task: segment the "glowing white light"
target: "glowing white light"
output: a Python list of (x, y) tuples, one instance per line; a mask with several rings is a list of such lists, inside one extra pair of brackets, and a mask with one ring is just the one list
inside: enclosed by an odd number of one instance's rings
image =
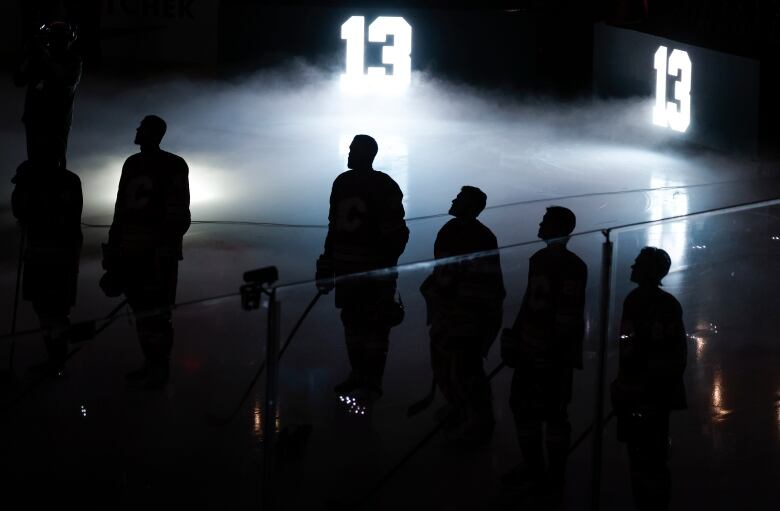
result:
[(342, 78), (342, 82), (358, 80), (364, 75), (364, 51), (365, 43), (364, 38), (365, 28), (365, 18), (362, 16), (353, 16), (342, 25), (341, 30), (341, 38), (347, 40), (346, 49), (346, 71)]
[(259, 400), (256, 399), (253, 404), (252, 411), (252, 431), (255, 437), (262, 438), (263, 431), (262, 414), (262, 406)]
[[(208, 161), (199, 154), (191, 155), (187, 153), (186, 158), (189, 168), (189, 177), (190, 205), (194, 206), (219, 202), (222, 198), (229, 197), (232, 191), (225, 183), (224, 172), (217, 162)], [(113, 206), (117, 197), (117, 191), (124, 158), (111, 157), (94, 166), (100, 170), (90, 175), (82, 181), (85, 196), (96, 197), (96, 202), (102, 212), (109, 207), (113, 212)]]
[[(382, 63), (393, 66), (392, 80), (399, 86), (408, 86), (411, 80), (412, 28), (402, 17), (378, 17), (369, 27), (368, 38), (370, 42), (385, 42), (388, 35), (394, 35), (394, 44), (384, 46), (382, 53)], [(371, 67), (367, 70), (372, 74), (372, 70), (381, 70), (381, 75), (385, 75), (384, 67), (378, 68)]]
[(189, 181), (190, 199), (191, 205), (197, 205), (217, 200), (223, 196), (223, 187), (224, 177), (218, 169), (201, 163), (196, 161), (194, 164), (190, 165)]
[(722, 408), (723, 404), (722, 393), (722, 388), (721, 375), (719, 370), (716, 374), (716, 378), (713, 385), (712, 396), (712, 405), (716, 410)]
[[(647, 245), (662, 248), (668, 253), (672, 261), (670, 272), (678, 270), (685, 265), (686, 251), (688, 244), (688, 222), (682, 219), (681, 221), (660, 223), (650, 226), (647, 232)], [(650, 214), (652, 219), (657, 219), (673, 217), (684, 215), (689, 212), (689, 203), (687, 193), (674, 190), (661, 190), (650, 195)], [(662, 178), (651, 177), (651, 188), (663, 188), (672, 184)]]
[(697, 361), (701, 361), (703, 355), (704, 349), (706, 342), (704, 338), (700, 336), (694, 335), (689, 335), (690, 340), (694, 342), (695, 346), (695, 350), (696, 356)]
[(711, 397), (711, 406), (713, 414), (713, 421), (717, 423), (723, 422), (734, 410), (726, 408), (724, 397), (724, 387), (722, 373), (721, 369), (719, 367), (715, 372)]
[[(660, 46), (654, 56), (654, 67), (656, 71), (656, 101), (653, 111), (653, 123), (659, 126), (668, 127), (679, 132), (686, 132), (691, 123), (691, 103), (692, 63), (686, 51), (678, 50), (673, 50), (667, 59), (668, 51), (667, 46)], [(678, 77), (674, 89), (674, 97), (679, 103), (667, 100), (667, 80), (668, 76)]]
[(656, 102), (653, 111), (653, 123), (659, 126), (667, 127), (668, 125), (666, 106), (667, 84), (667, 57), (668, 51), (665, 46), (661, 46), (655, 53), (654, 62), (654, 67), (656, 71)]
[(691, 96), (692, 64), (687, 52), (679, 50), (674, 50), (669, 59), (669, 74), (675, 76), (680, 76), (679, 80), (675, 84), (675, 89), (674, 93), (675, 99), (679, 101), (679, 110), (675, 102), (669, 102), (667, 106), (669, 118), (669, 124), (672, 129), (680, 132), (684, 132), (688, 129), (691, 119)]
[(369, 42), (384, 43), (391, 34), (394, 39), (393, 45), (384, 45), (382, 49), (382, 64), (392, 65), (392, 74), (387, 74), (385, 66), (372, 66), (365, 70), (365, 18), (361, 16), (353, 16), (341, 26), (341, 38), (347, 41), (345, 73), (341, 75), (341, 86), (343, 90), (355, 92), (360, 91), (400, 92), (411, 83), (411, 66), (412, 32), (411, 26), (401, 17), (379, 17), (368, 26), (368, 38)]

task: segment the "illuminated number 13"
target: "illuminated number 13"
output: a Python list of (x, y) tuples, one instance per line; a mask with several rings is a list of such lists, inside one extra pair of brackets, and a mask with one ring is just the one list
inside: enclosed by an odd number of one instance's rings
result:
[[(685, 132), (690, 125), (691, 117), (691, 94), (692, 64), (687, 52), (675, 49), (667, 59), (668, 51), (667, 47), (661, 45), (655, 54), (654, 65), (656, 72), (656, 101), (653, 111), (653, 120), (654, 124), (665, 127), (669, 127), (680, 132)], [(667, 76), (679, 77), (675, 83), (674, 92), (674, 97), (679, 103), (679, 109), (677, 103), (671, 101), (667, 102)]]
[(388, 35), (394, 35), (394, 45), (385, 45), (382, 49), (382, 63), (392, 65), (393, 70), (391, 75), (386, 75), (385, 67), (369, 67), (364, 75), (365, 21), (364, 16), (353, 16), (341, 26), (341, 37), (347, 41), (346, 58), (346, 72), (342, 77), (342, 81), (356, 83), (368, 76), (373, 83), (384, 83), (397, 86), (407, 86), (411, 80), (411, 56), (412, 42), (411, 38), (412, 30), (410, 25), (401, 17), (378, 17), (368, 27), (368, 42), (386, 42)]

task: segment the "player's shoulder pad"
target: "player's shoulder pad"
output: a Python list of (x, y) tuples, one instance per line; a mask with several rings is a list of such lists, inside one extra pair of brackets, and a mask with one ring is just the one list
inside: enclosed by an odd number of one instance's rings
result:
[(573, 267), (577, 268), (577, 270), (583, 272), (587, 272), (587, 265), (576, 253), (567, 250), (569, 259), (572, 266)]
[(81, 186), (81, 180), (79, 176), (75, 173), (69, 170), (65, 169), (64, 172), (64, 180), (69, 184)]
[(659, 289), (661, 298), (663, 305), (669, 312), (673, 312), (680, 315), (682, 314), (682, 307), (678, 300), (670, 293), (662, 289)]
[(172, 164), (181, 166), (186, 168), (187, 166), (186, 161), (180, 156), (173, 153), (167, 151), (161, 150), (161, 151), (165, 158), (169, 160)]
[(374, 170), (373, 173), (374, 178), (382, 181), (386, 184), (400, 189), (400, 188), (396, 181), (388, 174), (380, 170)]
[(135, 153), (131, 155), (125, 160), (125, 164), (133, 163), (137, 160), (141, 159), (143, 153), (139, 152)]

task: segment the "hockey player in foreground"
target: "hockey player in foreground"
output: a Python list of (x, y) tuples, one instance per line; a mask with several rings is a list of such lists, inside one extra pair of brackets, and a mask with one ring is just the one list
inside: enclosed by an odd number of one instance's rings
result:
[[(485, 207), (487, 197), (480, 189), (465, 185), (453, 201), (449, 213), (455, 217), (444, 225), (438, 233), (434, 246), (435, 259), (464, 256), (462, 260), (437, 265), (420, 288), (426, 300), (431, 342), (431, 360), (434, 378), (448, 405), (438, 413), (440, 420), (447, 420), (446, 428), (452, 440), (469, 444), (485, 444), (491, 439), (495, 423), (490, 386), (483, 367), (483, 360), (501, 328), (505, 293), (496, 236), (476, 218)], [(480, 256), (467, 256), (479, 252), (491, 252)]]
[(182, 259), (182, 239), (190, 225), (188, 166), (181, 157), (163, 150), (159, 146), (166, 130), (166, 124), (161, 118), (151, 115), (144, 118), (137, 130), (135, 141), (142, 151), (129, 157), (122, 168), (113, 221), (109, 233), (108, 243), (104, 245), (103, 266), (106, 272), (99, 283), (107, 296), (117, 296), (124, 293), (136, 317), (136, 327), (145, 362), (142, 368), (127, 374), (128, 383), (148, 389), (157, 389), (165, 386), (169, 377), (169, 360), (173, 342), (172, 314), (170, 308), (175, 302), (178, 273), (178, 261)]
[(534, 493), (541, 492), (559, 500), (563, 493), (566, 461), (570, 443), (571, 427), (566, 410), (572, 398), (573, 369), (582, 369), (582, 354), (585, 323), (584, 312), (587, 266), (577, 255), (567, 249), (568, 238), (576, 224), (576, 217), (569, 209), (555, 206), (547, 209), (539, 228), (538, 235), (548, 245), (531, 256), (529, 264), (528, 284), (519, 313), (511, 330), (505, 330), (502, 340), (502, 358), (506, 365), (515, 369), (511, 386), (510, 405), (515, 419), (518, 441), (525, 465), (504, 476), (503, 482), (511, 487), (519, 487)]
[(632, 265), (631, 280), (639, 286), (628, 294), (624, 302), (620, 329), (618, 378), (611, 385), (612, 404), (617, 418), (617, 439), (626, 443), (628, 454), (634, 500), (638, 510), (668, 510), (670, 495), (670, 475), (668, 465), (669, 435), (669, 411), (687, 408), (683, 377), (687, 357), (686, 334), (683, 323), (681, 305), (672, 295), (660, 289), (661, 281), (667, 274), (671, 265), (670, 257), (664, 250), (653, 247), (644, 247)]
[(44, 372), (61, 372), (67, 356), (70, 324), (70, 311), (76, 300), (80, 253), (82, 245), (81, 217), (83, 200), (80, 177), (63, 167), (62, 160), (38, 158), (35, 164), (29, 160), (20, 165), (13, 180), (15, 186), (12, 196), (13, 213), (26, 233), (26, 245), (24, 251), (23, 297), (31, 302), (43, 331), (47, 360), (31, 368)]
[(390, 330), (403, 320), (403, 308), (395, 300), (397, 272), (391, 269), (378, 275), (351, 277), (342, 276), (395, 266), (407, 243), (409, 232), (404, 221), (403, 194), (395, 181), (385, 173), (373, 169), (373, 162), (378, 150), (377, 142), (368, 135), (357, 135), (351, 143), (347, 165), (349, 169), (338, 176), (333, 183), (330, 199), (329, 226), (323, 252), (317, 262), (317, 285), (321, 292), (327, 292), (335, 286), (335, 305), (340, 309), (351, 370), (347, 378), (335, 387), (335, 392), (341, 395), (358, 393), (362, 399), (371, 402), (382, 395), (382, 380), (388, 351)]

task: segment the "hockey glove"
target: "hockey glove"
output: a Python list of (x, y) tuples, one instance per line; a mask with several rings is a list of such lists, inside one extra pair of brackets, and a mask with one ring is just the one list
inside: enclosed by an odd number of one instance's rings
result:
[(320, 255), (316, 263), (316, 271), (315, 276), (317, 289), (323, 294), (328, 294), (335, 286), (335, 273), (331, 259), (324, 256), (325, 255)]

